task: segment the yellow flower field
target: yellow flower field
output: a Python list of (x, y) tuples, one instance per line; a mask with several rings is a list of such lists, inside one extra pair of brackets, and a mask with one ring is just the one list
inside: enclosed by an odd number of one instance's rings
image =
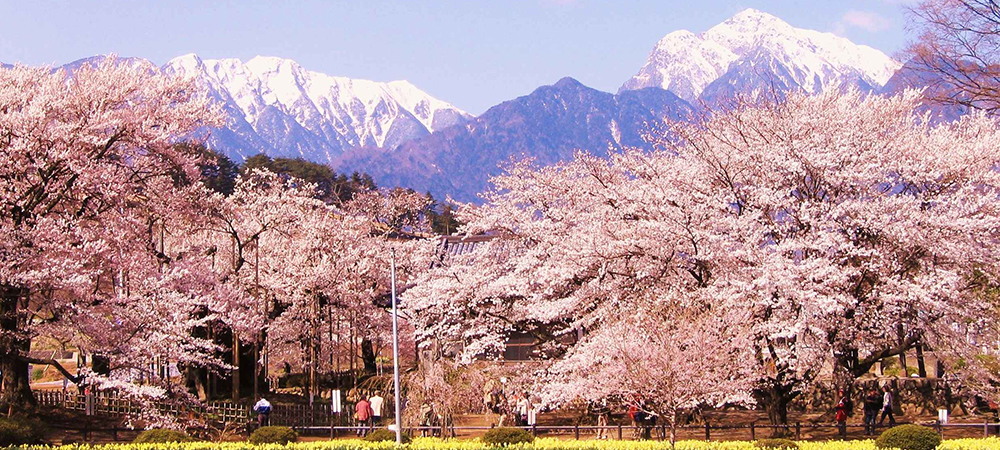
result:
[[(285, 445), (270, 444), (258, 446), (243, 442), (217, 443), (207, 442), (157, 444), (129, 444), (45, 446), (27, 446), (18, 448), (26, 450), (387, 450), (395, 447), (391, 442), (373, 443), (360, 440), (336, 440), (332, 441), (302, 442)], [(595, 440), (577, 441), (548, 438), (540, 438), (531, 444), (515, 445), (507, 448), (514, 450), (667, 450), (671, 447), (668, 441), (599, 441)], [(478, 440), (446, 440), (431, 438), (418, 438), (406, 446), (407, 450), (481, 450), (485, 445)], [(679, 441), (676, 445), (677, 450), (756, 450), (753, 441), (727, 441), (715, 442), (693, 441)], [(1000, 439), (992, 437), (985, 439), (966, 439), (946, 440), (939, 446), (938, 450), (1000, 450)], [(862, 441), (799, 442), (801, 450), (876, 450), (874, 441)]]

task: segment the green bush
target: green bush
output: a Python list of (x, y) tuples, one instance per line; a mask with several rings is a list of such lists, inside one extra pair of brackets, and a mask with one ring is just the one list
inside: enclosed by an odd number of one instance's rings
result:
[(256, 429), (251, 435), (249, 441), (253, 444), (267, 444), (271, 443), (284, 444), (297, 441), (298, 437), (297, 433), (289, 427), (277, 426), (267, 426)]
[(890, 368), (885, 368), (882, 372), (884, 376), (889, 377), (899, 377), (903, 375), (903, 370), (898, 367), (892, 367)]
[(798, 444), (791, 440), (776, 438), (774, 439), (763, 439), (755, 441), (755, 447), (762, 449), (781, 450), (798, 450), (799, 448)]
[[(375, 430), (366, 436), (363, 440), (371, 442), (379, 442), (386, 441), (395, 442), (396, 436), (394, 431), (384, 428)], [(410, 443), (411, 439), (409, 435), (404, 432), (401, 436), (401, 441), (405, 444)]]
[(891, 428), (882, 433), (875, 441), (876, 446), (881, 449), (918, 450), (934, 450), (941, 442), (941, 438), (935, 430), (922, 426), (909, 424), (907, 425), (902, 425)]
[(20, 417), (10, 418), (0, 417), (0, 446), (6, 447), (7, 446), (33, 444), (40, 444), (46, 431), (44, 424), (38, 420)]
[(181, 442), (190, 442), (194, 441), (194, 438), (182, 431), (166, 429), (151, 429), (144, 431), (137, 436), (133, 442), (134, 443), (158, 443)]
[(497, 446), (524, 443), (530, 443), (534, 441), (534, 436), (529, 432), (525, 430), (517, 428), (512, 428), (503, 427), (499, 428), (493, 428), (486, 432), (482, 439), (484, 443)]

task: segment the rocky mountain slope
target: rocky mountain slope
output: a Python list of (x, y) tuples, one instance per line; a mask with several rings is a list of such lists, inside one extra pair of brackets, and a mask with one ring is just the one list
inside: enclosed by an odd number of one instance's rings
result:
[(500, 165), (514, 158), (531, 157), (539, 164), (549, 164), (569, 159), (579, 149), (598, 155), (607, 155), (609, 151), (629, 147), (647, 148), (646, 133), (653, 127), (662, 125), (664, 119), (680, 120), (689, 116), (694, 110), (688, 103), (666, 90), (655, 88), (628, 91), (615, 95), (590, 88), (571, 78), (564, 78), (552, 85), (539, 87), (530, 94), (497, 105), (465, 124), (451, 127), (426, 137), (406, 142), (392, 150), (357, 149), (336, 162), (336, 166), (369, 172), (380, 185), (410, 187), (420, 192), (429, 191), (439, 198), (449, 194), (460, 201), (476, 201), (476, 194), (487, 188), (489, 176), (500, 173)]

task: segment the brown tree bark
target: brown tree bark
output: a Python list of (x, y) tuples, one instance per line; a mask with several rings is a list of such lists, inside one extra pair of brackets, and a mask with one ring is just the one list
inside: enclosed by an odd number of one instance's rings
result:
[(370, 373), (374, 373), (377, 371), (376, 360), (376, 356), (374, 349), (373, 342), (368, 339), (363, 339), (361, 342), (361, 349), (364, 366), (364, 371)]
[(30, 388), (30, 382), (27, 357), (30, 349), (31, 339), (23, 328), (24, 323), (23, 312), (26, 306), (28, 294), (24, 288), (10, 285), (0, 285), (0, 332), (0, 370), (2, 370), (3, 388), (0, 398), (0, 405), (6, 408), (23, 409), (33, 408), (36, 404), (36, 400)]

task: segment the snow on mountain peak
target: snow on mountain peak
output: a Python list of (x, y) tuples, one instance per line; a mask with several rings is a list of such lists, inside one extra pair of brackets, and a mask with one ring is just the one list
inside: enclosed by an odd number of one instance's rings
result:
[[(688, 101), (695, 101), (709, 85), (733, 70), (759, 66), (780, 65), (775, 76), (787, 78), (781, 80), (783, 84), (813, 92), (847, 83), (861, 84), (874, 87), (883, 85), (901, 65), (876, 49), (867, 46), (857, 45), (844, 38), (828, 33), (796, 28), (770, 14), (754, 9), (747, 9), (700, 34), (695, 34), (685, 30), (672, 32), (659, 41), (638, 73), (623, 84), (620, 91), (654, 86), (670, 90)], [(733, 79), (747, 74), (731, 74), (726, 81), (733, 83)], [(768, 61), (756, 61), (763, 57)]]
[[(387, 83), (333, 76), (307, 70), (293, 60), (270, 56), (257, 56), (244, 63), (238, 59), (201, 60), (197, 55), (189, 54), (171, 60), (162, 68), (166, 72), (196, 78), (207, 87), (213, 96), (227, 105), (226, 109), (238, 121), (245, 122), (244, 133), (256, 133), (251, 138), (268, 143), (271, 148), (263, 147), (257, 151), (304, 157), (311, 160), (332, 160), (346, 148), (361, 146), (393, 147), (402, 142), (466, 120), (471, 116), (447, 103), (432, 97), (405, 80)], [(244, 157), (246, 150), (236, 150)]]

